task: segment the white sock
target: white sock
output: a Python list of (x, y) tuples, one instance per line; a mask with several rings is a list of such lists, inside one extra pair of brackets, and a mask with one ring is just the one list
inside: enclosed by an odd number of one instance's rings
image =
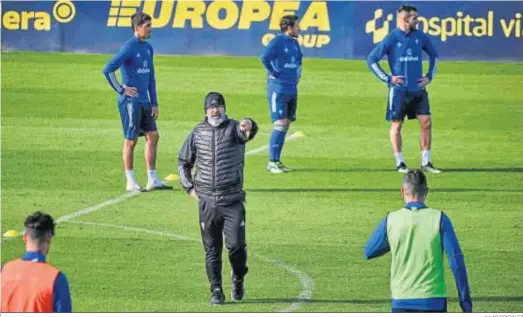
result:
[(157, 171), (155, 170), (149, 170), (147, 171), (148, 177), (149, 182), (153, 182), (157, 180)]
[(134, 170), (125, 170), (125, 174), (126, 176), (127, 182), (132, 182), (136, 183), (135, 175)]
[(431, 150), (426, 150), (428, 151), (422, 151), (421, 154), (422, 162), (422, 166), (426, 165), (430, 162), (430, 158)]
[(399, 165), (404, 162), (404, 160), (402, 152), (396, 152), (398, 153), (394, 153), (394, 156), (396, 160), (396, 166), (400, 166)]

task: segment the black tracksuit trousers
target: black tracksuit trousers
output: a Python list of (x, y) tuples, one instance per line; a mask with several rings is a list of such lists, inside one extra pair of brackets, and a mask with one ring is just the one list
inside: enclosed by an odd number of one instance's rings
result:
[(223, 236), (225, 236), (225, 243), (229, 253), (229, 259), (234, 276), (241, 279), (248, 272), (247, 263), (247, 253), (245, 227), (245, 210), (243, 202), (239, 202), (224, 206), (217, 206), (205, 201), (199, 200), (199, 213), (200, 229), (205, 252), (206, 268), (207, 275), (210, 283), (211, 291), (217, 287), (222, 287), (222, 262)]

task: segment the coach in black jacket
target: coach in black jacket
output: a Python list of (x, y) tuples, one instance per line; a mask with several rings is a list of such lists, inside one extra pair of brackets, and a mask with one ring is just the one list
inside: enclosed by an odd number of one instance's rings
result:
[[(205, 97), (204, 107), (206, 114), (205, 120), (197, 125), (186, 139), (179, 153), (178, 164), (181, 185), (188, 193), (199, 201), (199, 210), (200, 228), (206, 255), (206, 269), (212, 292), (211, 304), (222, 304), (225, 299), (222, 287), (222, 260), (223, 238), (224, 233), (232, 269), (232, 287), (231, 296), (233, 300), (242, 300), (244, 293), (243, 279), (248, 270), (246, 263), (247, 259), (245, 232), (245, 211), (244, 207), (245, 195), (243, 188), (243, 178), (245, 147), (245, 143), (253, 139), (258, 131), (256, 123), (251, 119), (244, 119), (239, 122), (228, 118), (225, 112), (226, 107), (224, 98), (220, 93), (212, 92)], [(190, 173), (195, 166), (194, 179)]]

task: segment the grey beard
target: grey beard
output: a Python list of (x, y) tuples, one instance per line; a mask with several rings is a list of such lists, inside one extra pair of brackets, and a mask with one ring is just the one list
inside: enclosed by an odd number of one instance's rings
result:
[(214, 118), (210, 117), (208, 119), (209, 124), (213, 127), (217, 127), (218, 126), (222, 123), (227, 119), (227, 115), (223, 114), (218, 118)]

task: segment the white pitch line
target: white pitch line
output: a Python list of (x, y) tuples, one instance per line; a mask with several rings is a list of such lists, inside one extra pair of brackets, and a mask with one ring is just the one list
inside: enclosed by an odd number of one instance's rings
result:
[(111, 199), (96, 205), (80, 210), (76, 211), (76, 212), (59, 217), (56, 221), (56, 223), (59, 223), (68, 221), (83, 215), (89, 214), (95, 211), (99, 210), (108, 206), (113, 205), (132, 197), (140, 194), (142, 192), (131, 192), (124, 194), (115, 198)]
[(182, 235), (171, 233), (158, 231), (142, 228), (125, 226), (121, 225), (109, 224), (95, 222), (85, 221), (71, 220), (67, 223), (82, 224), (103, 227), (121, 229), (123, 230), (139, 232), (175, 238), (179, 240), (190, 241), (200, 241), (193, 238)]
[(292, 312), (298, 309), (301, 305), (305, 303), (312, 298), (312, 294), (314, 286), (314, 282), (308, 275), (301, 271), (280, 261), (270, 259), (265, 257), (258, 254), (254, 254), (254, 256), (259, 258), (274, 265), (278, 266), (286, 270), (290, 273), (296, 276), (299, 280), (302, 286), (302, 292), (297, 296), (295, 301), (289, 306), (276, 312)]
[[(79, 216), (86, 215), (106, 207), (112, 205), (119, 203), (129, 198), (140, 195), (143, 192), (130, 192), (114, 198), (93, 206), (83, 209), (77, 211), (70, 214), (67, 214), (57, 219), (55, 223), (59, 223), (73, 219)], [(255, 154), (267, 149), (269, 145), (265, 145), (253, 149), (245, 153), (245, 156)], [(285, 139), (288, 141), (290, 141), (298, 139), (303, 136), (296, 132)], [(23, 235), (24, 231), (20, 231), (16, 237)]]
[[(303, 290), (292, 304), (282, 311), (285, 312), (291, 312), (297, 309), (305, 302), (310, 299), (312, 295), (313, 285), (312, 279), (302, 272), (291, 266), (285, 265), (287, 264), (264, 258), (269, 262), (283, 268), (289, 272), (297, 276), (302, 284)], [(67, 222), (72, 222), (72, 220), (80, 216), (86, 215), (104, 208), (111, 205), (117, 204), (132, 197), (139, 196), (142, 192), (130, 192), (114, 198), (93, 206), (59, 217), (56, 221), (56, 223)], [(176, 238), (182, 240), (186, 240), (195, 241), (195, 239), (179, 235), (140, 228), (128, 227), (115, 225), (84, 222), (82, 223), (110, 227), (143, 232), (147, 233), (167, 236)], [(246, 152), (245, 155), (251, 155), (266, 150), (269, 145), (264, 145)], [(296, 132), (285, 139), (289, 141), (298, 139), (302, 137), (301, 133)], [(23, 231), (17, 234), (17, 236), (23, 235)], [(73, 222), (79, 223), (77, 220)], [(255, 255), (261, 258), (261, 256)]]
[[(68, 221), (80, 216), (88, 214), (106, 207), (112, 205), (116, 204), (125, 200), (138, 195), (142, 192), (130, 192), (125, 194), (124, 194), (115, 198), (111, 199), (96, 205), (83, 209), (77, 211), (63, 216), (58, 218), (54, 223), (59, 223)], [(21, 236), (26, 231), (22, 231), (17, 234), (17, 237)]]
[[(143, 192), (130, 192), (117, 197), (106, 201), (94, 206), (89, 207), (75, 212), (70, 214), (65, 215), (57, 219), (56, 222), (58, 223), (70, 220), (75, 218), (79, 216), (86, 215), (103, 208), (112, 205), (119, 203), (127, 199), (138, 195)], [(253, 149), (245, 153), (245, 155), (251, 155), (263, 151), (269, 147), (265, 145)], [(289, 141), (298, 139), (302, 136), (297, 132), (291, 135), (286, 139)]]
[[(254, 256), (266, 262), (284, 269), (298, 278), (302, 286), (302, 290), (296, 298), (296, 300), (289, 306), (276, 312), (292, 312), (298, 309), (303, 304), (312, 298), (314, 284), (312, 279), (308, 275), (294, 267), (286, 264), (281, 261), (273, 260), (261, 255), (250, 253), (250, 256)], [(194, 238), (178, 234), (147, 229), (143, 228), (127, 226), (86, 221), (71, 220), (66, 221), (70, 223), (89, 225), (110, 228), (114, 228), (129, 231), (139, 232), (168, 237), (186, 241), (201, 242), (201, 240)]]

